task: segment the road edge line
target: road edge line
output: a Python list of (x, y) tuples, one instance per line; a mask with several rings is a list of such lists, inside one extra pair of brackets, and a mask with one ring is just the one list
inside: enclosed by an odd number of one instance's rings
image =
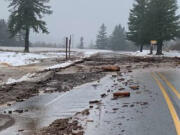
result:
[(174, 93), (178, 98), (179, 100), (180, 98), (180, 94), (177, 90), (172, 84), (172, 83), (169, 82), (165, 76), (158, 72), (157, 74), (168, 86)]
[(154, 80), (155, 80), (161, 91), (168, 106), (168, 108), (172, 117), (174, 124), (176, 129), (177, 135), (180, 135), (180, 125), (179, 118), (175, 109), (171, 100), (170, 99), (170, 98), (167, 93), (161, 82), (159, 81), (155, 75), (155, 73), (151, 73), (152, 76)]

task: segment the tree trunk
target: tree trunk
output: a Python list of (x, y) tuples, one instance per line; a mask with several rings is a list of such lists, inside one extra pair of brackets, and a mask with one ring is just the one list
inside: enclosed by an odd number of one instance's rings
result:
[(26, 28), (25, 41), (25, 47), (24, 51), (25, 53), (29, 53), (29, 35), (30, 31), (29, 33), (29, 28)]
[(141, 43), (140, 48), (140, 52), (143, 52), (143, 45)]
[(153, 45), (151, 43), (150, 48), (150, 55), (153, 55)]
[(159, 41), (157, 45), (157, 51), (156, 55), (163, 55), (162, 50), (163, 42), (161, 41)]

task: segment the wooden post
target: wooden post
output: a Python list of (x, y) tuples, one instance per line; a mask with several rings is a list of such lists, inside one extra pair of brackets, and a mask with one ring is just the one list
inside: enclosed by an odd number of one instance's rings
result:
[(68, 58), (68, 37), (66, 37), (66, 61)]
[(71, 36), (70, 34), (69, 45), (69, 58), (70, 60), (71, 52)]

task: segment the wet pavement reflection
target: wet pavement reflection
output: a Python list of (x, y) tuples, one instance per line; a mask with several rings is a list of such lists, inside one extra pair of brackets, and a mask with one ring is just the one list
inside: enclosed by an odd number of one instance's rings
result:
[(4, 107), (4, 106), (0, 108), (0, 112), (2, 113), (10, 111), (21, 110), (26, 110), (25, 112), (20, 114), (15, 112), (11, 113), (11, 117), (15, 119), (15, 124), (7, 129), (0, 132), (1, 135), (5, 135), (9, 134), (14, 135), (19, 133), (20, 134), (21, 133), (17, 132), (23, 130), (22, 134), (31, 134), (31, 131), (47, 126), (55, 120), (61, 118), (65, 118), (70, 117), (79, 112), (85, 109), (89, 108), (89, 101), (92, 100), (96, 100), (101, 99), (100, 95), (105, 92), (106, 92), (107, 88), (112, 85), (113, 81), (110, 74), (104, 78), (99, 81), (94, 82), (90, 83), (77, 87), (70, 91), (69, 92), (61, 93), (46, 94), (38, 96), (28, 99), (28, 100), (21, 103), (16, 103), (10, 107)]

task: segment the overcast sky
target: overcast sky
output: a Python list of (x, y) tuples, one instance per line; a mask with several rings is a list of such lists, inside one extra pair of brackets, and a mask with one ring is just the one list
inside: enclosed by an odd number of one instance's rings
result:
[[(87, 43), (88, 44), (91, 40), (95, 41), (96, 35), (99, 28), (102, 23), (106, 24), (109, 35), (111, 33), (113, 29), (116, 24), (121, 24), (127, 28), (127, 23), (129, 14), (129, 10), (132, 6), (132, 4), (134, 0), (50, 0), (52, 1), (48, 4), (52, 6), (53, 14), (49, 16), (46, 16), (45, 19), (47, 21), (48, 27), (50, 34), (46, 35), (42, 34), (31, 34), (31, 41), (36, 41), (55, 42), (57, 43), (62, 42), (63, 37), (73, 33), (74, 37), (75, 43), (78, 43), (80, 36), (84, 36), (86, 44)], [(0, 18), (4, 18), (7, 19), (9, 14), (7, 7), (9, 3), (4, 1), (6, 0), (0, 0)], [(180, 0), (178, 0), (179, 5), (180, 4)]]

